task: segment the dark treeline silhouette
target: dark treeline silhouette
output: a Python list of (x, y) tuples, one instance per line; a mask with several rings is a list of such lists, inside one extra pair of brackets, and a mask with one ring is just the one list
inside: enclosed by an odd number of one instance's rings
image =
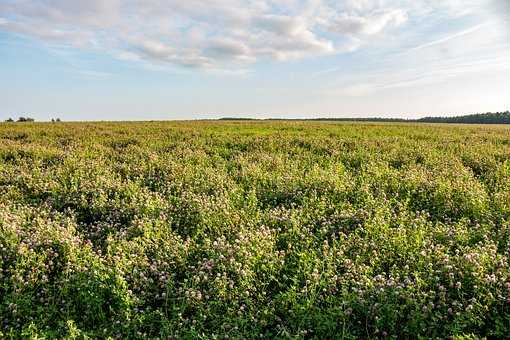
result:
[(468, 115), (453, 117), (426, 117), (418, 120), (419, 122), (440, 123), (452, 123), (475, 124), (510, 124), (510, 110), (505, 112), (489, 113)]
[[(35, 119), (28, 117), (19, 117), (17, 121), (11, 118), (6, 119), (5, 122), (11, 123), (16, 122), (34, 122), (35, 120)], [(52, 117), (51, 122), (55, 123), (56, 122), (61, 122), (61, 119), (59, 118), (53, 118)]]
[(9, 118), (4, 121), (6, 122), (10, 122), (8, 123), (17, 122), (32, 122), (36, 121), (32, 118), (26, 117), (19, 117), (17, 121), (13, 120), (15, 119)]
[(248, 121), (257, 120), (259, 119), (250, 118), (234, 117), (222, 117), (224, 118), (220, 118), (219, 120), (236, 121)]
[(389, 118), (373, 117), (375, 118), (321, 118), (299, 119), (280, 119), (272, 118), (266, 119), (244, 118), (220, 118), (220, 120), (241, 121), (319, 121), (346, 122), (391, 122), (395, 123), (402, 122), (427, 123), (442, 123), (465, 124), (510, 124), (510, 111), (504, 112), (488, 113), (448, 117), (428, 117), (417, 119)]
[[(426, 117), (418, 119), (388, 118), (377, 117), (367, 118), (320, 118), (298, 119), (280, 119), (276, 118), (262, 119), (238, 117), (227, 117), (221, 118), (218, 120), (227, 121), (322, 121), (345, 122), (391, 122), (396, 123), (400, 122), (435, 123), (473, 124), (510, 124), (510, 111), (504, 111), (506, 112), (487, 113), (448, 117)], [(35, 120), (29, 117), (19, 117), (16, 122), (34, 122)], [(50, 122), (61, 122), (60, 118), (52, 118)], [(8, 118), (4, 122), (15, 122), (12, 118)]]
[(34, 122), (35, 120), (33, 118), (27, 117), (19, 117), (17, 121), (18, 122)]

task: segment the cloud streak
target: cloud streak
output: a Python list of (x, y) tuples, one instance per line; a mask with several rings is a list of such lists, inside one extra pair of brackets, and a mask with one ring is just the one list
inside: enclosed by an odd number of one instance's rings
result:
[(455, 39), (474, 33), (478, 31), (484, 27), (488, 25), (488, 23), (483, 23), (462, 31), (455, 33), (439, 39), (429, 42), (420, 45), (410, 49), (409, 52), (412, 52), (439, 45), (443, 44)]

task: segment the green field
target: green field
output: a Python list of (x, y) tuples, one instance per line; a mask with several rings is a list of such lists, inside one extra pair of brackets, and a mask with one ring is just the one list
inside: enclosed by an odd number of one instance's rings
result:
[(0, 338), (227, 338), (380, 338), (509, 337), (510, 325), (510, 126), (284, 122), (194, 122), (100, 123), (0, 123)]

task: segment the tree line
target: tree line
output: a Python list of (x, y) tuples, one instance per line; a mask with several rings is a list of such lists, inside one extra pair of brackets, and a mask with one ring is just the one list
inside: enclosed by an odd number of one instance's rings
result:
[[(470, 124), (510, 124), (510, 111), (504, 111), (506, 112), (486, 113), (449, 117), (426, 117), (418, 119), (386, 118), (377, 117), (369, 118), (323, 118), (301, 119), (271, 119), (239, 118), (231, 117), (221, 118), (218, 120), (244, 121), (257, 120), (270, 120), (311, 121), (334, 121), (345, 122), (349, 121), (360, 122), (407, 122), (430, 123), (447, 123)], [(19, 117), (16, 121), (10, 117), (4, 122), (34, 122), (35, 120), (29, 117)], [(52, 118), (50, 122), (61, 122), (60, 118)]]
[[(26, 117), (20, 117), (16, 120), (15, 120), (11, 118), (6, 119), (5, 122), (11, 123), (16, 122), (34, 122), (35, 120), (34, 118)], [(53, 118), (52, 117), (51, 122), (59, 122), (61, 121), (60, 118)]]
[(284, 121), (322, 121), (345, 122), (386, 122), (395, 123), (404, 122), (427, 123), (446, 123), (469, 124), (510, 124), (510, 111), (504, 111), (506, 112), (487, 113), (448, 117), (426, 117), (418, 119), (390, 118), (377, 117), (361, 118), (321, 118), (299, 119), (276, 119), (272, 118), (266, 119), (244, 118), (232, 118), (228, 117), (224, 118), (220, 118), (220, 120), (243, 121), (249, 120), (258, 121), (256, 120), (275, 121), (279, 120)]
[(504, 112), (488, 113), (468, 115), (452, 117), (426, 117), (418, 120), (419, 122), (440, 123), (452, 123), (475, 124), (510, 124), (510, 111), (506, 111)]
[[(31, 122), (36, 121), (32, 118), (28, 117), (19, 117), (17, 121), (16, 122)], [(13, 118), (8, 118), (8, 119), (4, 121), (7, 122), (15, 122)]]

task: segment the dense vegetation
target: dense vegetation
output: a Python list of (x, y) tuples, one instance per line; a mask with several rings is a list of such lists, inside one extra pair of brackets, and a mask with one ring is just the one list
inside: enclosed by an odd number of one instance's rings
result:
[(389, 338), (507, 337), (510, 330), (510, 127), (498, 126), (456, 126), (416, 124), (352, 124), (297, 122), (207, 122), (151, 123), (0, 124), (0, 338), (142, 338), (245, 338), (268, 337), (291, 338)]

